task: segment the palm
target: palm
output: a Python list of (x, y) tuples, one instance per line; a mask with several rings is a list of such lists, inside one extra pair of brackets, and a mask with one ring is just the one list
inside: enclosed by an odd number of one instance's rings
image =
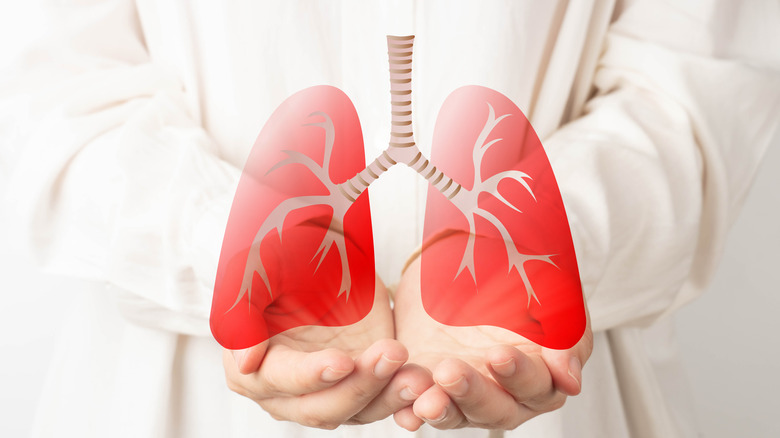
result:
[(304, 326), (291, 329), (276, 335), (264, 342), (234, 355), (227, 351), (224, 357), (228, 385), (235, 391), (254, 400), (276, 418), (289, 420), (313, 427), (331, 428), (343, 423), (365, 423), (378, 420), (410, 405), (411, 401), (400, 397), (402, 387), (411, 387), (420, 392), (431, 385), (430, 378), (421, 367), (402, 367), (408, 357), (406, 349), (394, 339), (393, 320), (386, 289), (378, 280), (372, 309), (366, 317), (351, 325), (340, 327)]
[[(413, 414), (440, 429), (472, 427), (511, 429), (541, 413), (560, 408), (567, 395), (576, 395), (580, 390), (580, 367), (588, 358), (592, 349), (592, 333), (588, 324), (582, 339), (570, 350), (553, 350), (544, 348), (509, 330), (490, 326), (454, 327), (436, 322), (423, 308), (420, 290), (420, 264), (419, 257), (407, 270), (396, 295), (394, 314), (397, 339), (407, 347), (411, 361), (431, 369), (436, 384), (414, 401)], [(416, 425), (414, 417), (407, 413), (403, 419), (405, 424)]]
[(279, 344), (294, 350), (304, 352), (313, 352), (333, 348), (340, 350), (355, 358), (376, 341), (382, 339), (390, 339), (394, 338), (393, 319), (385, 286), (377, 279), (375, 291), (374, 304), (368, 315), (359, 321), (351, 325), (335, 327), (313, 326), (303, 326), (288, 330), (271, 338), (268, 345), (269, 351)]
[(419, 287), (419, 263), (411, 265), (404, 277), (395, 298), (395, 310), (396, 336), (409, 350), (411, 362), (417, 363), (432, 369), (444, 359), (455, 357), (465, 361), (485, 375), (490, 375), (485, 363), (485, 355), (489, 349), (498, 345), (510, 345), (529, 355), (541, 353), (541, 347), (523, 337), (505, 329), (489, 326), (456, 327), (442, 324), (436, 321), (423, 309)]

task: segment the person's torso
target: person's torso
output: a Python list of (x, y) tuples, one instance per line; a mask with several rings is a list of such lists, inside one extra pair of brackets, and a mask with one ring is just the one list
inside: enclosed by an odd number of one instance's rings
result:
[[(138, 5), (141, 24), (152, 59), (174, 70), (183, 82), (194, 114), (217, 142), (224, 160), (242, 168), (258, 133), (275, 108), (293, 93), (314, 85), (329, 84), (342, 89), (354, 103), (361, 123), (367, 163), (381, 154), (388, 144), (391, 114), (386, 35), (416, 35), (412, 71), (413, 126), (416, 143), (424, 154), (429, 154), (437, 112), (449, 94), (463, 85), (477, 85), (492, 88), (507, 96), (525, 113), (542, 139), (579, 111), (589, 90), (589, 81), (612, 8), (581, 1), (573, 5), (563, 1), (508, 1), (457, 3), (447, 1), (349, 2), (247, 2), (242, 4), (201, 2), (181, 4), (140, 0)], [(395, 283), (409, 254), (420, 244), (427, 183), (410, 168), (397, 165), (370, 187), (377, 269), (386, 283)]]

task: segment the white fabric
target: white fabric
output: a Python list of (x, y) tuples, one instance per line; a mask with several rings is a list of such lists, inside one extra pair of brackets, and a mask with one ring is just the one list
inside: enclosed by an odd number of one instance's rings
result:
[[(87, 292), (75, 301), (38, 417), (35, 436), (292, 436), (412, 436), (387, 422), (326, 432), (274, 421), (253, 403), (229, 392), (224, 385), (219, 347), (209, 336), (207, 319), (222, 234), (240, 170), (266, 118), (289, 94), (316, 84), (332, 84), (352, 98), (361, 120), (368, 161), (385, 149), (390, 128), (385, 34), (415, 34), (414, 123), (418, 144), (427, 153), (438, 108), (450, 92), (466, 83), (487, 86), (506, 94), (526, 113), (546, 146), (568, 211), (595, 336), (595, 353), (584, 369), (583, 395), (570, 399), (561, 410), (538, 417), (505, 437), (667, 437), (695, 435), (667, 314), (702, 293), (720, 254), (727, 228), (734, 219), (780, 117), (780, 25), (780, 6), (775, 2), (538, 1), (218, 2), (171, 0), (63, 1), (53, 8), (52, 35), (30, 50), (1, 90), (0, 114), (15, 114), (13, 125), (5, 123), (4, 157), (13, 157), (7, 202), (44, 268), (105, 283), (105, 290)], [(387, 284), (395, 284), (407, 256), (419, 245), (426, 185), (413, 171), (397, 166), (370, 188), (378, 271)], [(444, 433), (425, 427), (416, 436), (489, 436), (487, 431), (467, 430)]]

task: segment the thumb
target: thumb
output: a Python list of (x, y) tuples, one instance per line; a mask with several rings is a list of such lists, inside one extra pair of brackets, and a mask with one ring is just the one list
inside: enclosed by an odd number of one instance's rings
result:
[(542, 357), (546, 364), (552, 376), (554, 384), (557, 390), (567, 395), (572, 396), (579, 394), (582, 388), (582, 368), (590, 356), (593, 348), (593, 335), (588, 316), (586, 326), (582, 338), (572, 348), (565, 350), (558, 350), (546, 348), (542, 348)]
[(231, 350), (234, 359), (239, 372), (243, 374), (251, 374), (259, 370), (267, 350), (269, 341), (267, 340), (254, 346), (240, 350)]

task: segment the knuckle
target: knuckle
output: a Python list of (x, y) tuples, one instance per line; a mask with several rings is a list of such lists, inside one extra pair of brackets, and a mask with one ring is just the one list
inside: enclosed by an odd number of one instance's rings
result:
[(521, 425), (524, 421), (516, 415), (504, 415), (499, 419), (498, 424), (501, 429), (508, 430), (512, 430), (516, 428)]
[(326, 421), (322, 421), (312, 426), (319, 429), (328, 430), (333, 430), (337, 428), (340, 424), (336, 422)]
[(341, 422), (335, 420), (331, 418), (326, 418), (322, 414), (308, 411), (304, 411), (300, 413), (298, 421), (302, 425), (314, 428), (329, 430), (333, 430), (339, 426)]
[(228, 379), (226, 383), (229, 390), (233, 392), (241, 394), (242, 387), (235, 382), (229, 379)]
[(367, 421), (361, 418), (358, 418), (358, 416), (355, 416), (345, 421), (343, 424), (348, 425), (363, 425), (368, 423), (372, 421)]
[(564, 395), (560, 394), (556, 396), (555, 396), (546, 407), (546, 411), (552, 411), (557, 410), (563, 407), (566, 401), (566, 397)]
[(525, 422), (526, 421), (520, 418), (512, 418), (507, 421), (507, 422), (503, 424), (502, 428), (506, 430), (513, 430), (517, 428)]
[(297, 422), (303, 425), (310, 426), (317, 423), (319, 419), (312, 413), (307, 410), (303, 409), (298, 412), (296, 419)]
[(482, 421), (476, 421), (472, 420), (471, 422), (470, 420), (470, 426), (473, 427), (481, 429), (495, 429), (497, 425), (497, 423), (488, 422)]
[(275, 412), (269, 410), (264, 407), (263, 406), (263, 405), (259, 403), (260, 405), (274, 420), (279, 421), (284, 421), (288, 420), (286, 417), (282, 416)]
[(340, 424), (337, 422), (320, 418), (312, 419), (312, 420), (309, 426), (314, 428), (326, 430), (332, 430), (336, 429)]
[(479, 428), (488, 429), (511, 430), (523, 423), (517, 416), (506, 413), (508, 414), (502, 414), (498, 416), (480, 421), (470, 420), (471, 425)]
[(240, 384), (236, 381), (232, 379), (228, 378), (227, 380), (226, 378), (226, 383), (229, 390), (242, 396), (248, 397), (248, 392), (244, 386)]
[(278, 385), (277, 378), (272, 374), (264, 374), (261, 381), (262, 382), (262, 386), (265, 391), (271, 394), (275, 394), (278, 393), (279, 383)]
[(375, 421), (371, 416), (364, 413), (358, 413), (344, 422), (345, 424), (358, 425), (366, 424)]
[(291, 421), (291, 417), (284, 415), (277, 411), (279, 410), (274, 408), (272, 404), (267, 403), (267, 400), (255, 400), (256, 403), (276, 421)]
[(319, 417), (312, 414), (308, 412), (300, 412), (298, 417), (297, 422), (305, 426), (312, 427), (317, 427), (321, 423), (321, 419)]
[(529, 400), (523, 403), (526, 407), (538, 414), (549, 412), (557, 410), (563, 407), (567, 398), (563, 393), (557, 392), (553, 394)]
[(352, 400), (360, 402), (372, 399), (375, 395), (373, 389), (373, 388), (366, 387), (362, 385), (354, 385), (350, 387), (351, 398)]

